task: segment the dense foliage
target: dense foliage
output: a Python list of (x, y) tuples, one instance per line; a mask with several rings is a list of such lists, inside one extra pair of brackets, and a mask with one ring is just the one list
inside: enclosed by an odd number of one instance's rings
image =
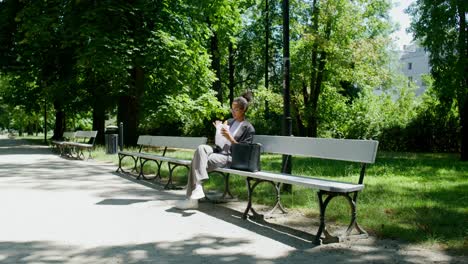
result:
[[(228, 118), (230, 100), (246, 90), (253, 90), (255, 101), (248, 114), (258, 134), (281, 134), (283, 107), (282, 50), (282, 12), (280, 0), (245, 0), (241, 1), (137, 0), (98, 1), (60, 0), (36, 1), (2, 0), (0, 6), (0, 128), (31, 132), (42, 131), (45, 118), (55, 137), (61, 137), (63, 131), (81, 128), (98, 130), (102, 143), (105, 125), (124, 122), (126, 144), (134, 144), (138, 134), (202, 135), (212, 137), (211, 120)], [(458, 151), (460, 130), (460, 99), (454, 104), (455, 93), (441, 92), (440, 79), (435, 75), (432, 91), (421, 98), (415, 98), (412, 88), (402, 78), (389, 36), (395, 27), (388, 13), (392, 3), (388, 0), (290, 0), (291, 62), (291, 86), (293, 134), (300, 136), (379, 139), (383, 148), (397, 150)], [(451, 135), (447, 141), (443, 135)]]
[(468, 32), (467, 21), (468, 2), (461, 0), (418, 0), (410, 7), (409, 12), (413, 15), (412, 30), (416, 38), (420, 40), (422, 45), (427, 48), (430, 53), (431, 72), (434, 79), (434, 89), (433, 91), (441, 103), (443, 108), (449, 108), (453, 105), (457, 109), (460, 126), (461, 148), (461, 160), (468, 160)]

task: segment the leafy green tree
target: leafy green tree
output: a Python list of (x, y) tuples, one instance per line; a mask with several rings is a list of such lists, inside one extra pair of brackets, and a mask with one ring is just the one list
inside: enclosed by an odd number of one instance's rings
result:
[[(37, 106), (45, 102), (52, 102), (56, 111), (56, 127), (54, 137), (59, 137), (65, 128), (68, 119), (88, 111), (93, 111), (93, 129), (103, 131), (106, 112), (115, 111), (116, 103), (118, 121), (124, 121), (125, 127), (126, 144), (132, 144), (136, 141), (140, 120), (146, 122), (143, 126), (156, 123), (147, 121), (149, 116), (160, 119), (157, 108), (172, 103), (166, 96), (187, 98), (196, 103), (201, 94), (205, 100), (211, 100), (212, 93), (208, 91), (215, 77), (209, 68), (210, 62), (207, 51), (207, 45), (211, 32), (207, 25), (206, 16), (217, 10), (221, 12), (217, 17), (222, 18), (224, 13), (230, 14), (238, 9), (227, 9), (223, 11), (223, 6), (232, 4), (230, 2), (216, 3), (209, 1), (93, 1), (22, 1), (6, 0), (2, 4), (10, 4), (5, 10), (8, 18), (5, 27), (12, 32), (2, 35), (2, 42), (10, 45), (14, 59), (4, 55), (4, 65), (9, 66), (11, 61), (17, 61), (23, 68), (16, 72), (15, 80), (19, 80), (18, 84), (12, 85), (9, 94), (18, 103), (32, 102)], [(211, 104), (200, 102), (204, 106), (191, 108), (200, 113), (206, 113)], [(226, 23), (225, 30), (233, 24)], [(166, 123), (174, 121), (169, 118)], [(66, 118), (65, 113), (71, 116)]]
[(434, 79), (434, 87), (440, 101), (447, 106), (451, 106), (454, 100), (457, 105), (461, 128), (461, 160), (468, 160), (468, 38), (467, 19), (466, 15), (468, 7), (468, 2), (463, 0), (419, 0), (409, 7), (408, 11), (413, 17), (411, 25), (411, 30), (414, 34), (415, 39), (419, 39), (421, 43), (429, 52), (429, 58), (431, 66), (431, 73)]
[[(228, 82), (226, 77), (229, 70), (233, 70), (233, 61), (228, 67), (228, 61), (233, 55), (233, 47), (235, 44), (235, 36), (238, 31), (241, 24), (241, 13), (245, 4), (246, 0), (240, 1), (221, 0), (217, 1), (202, 1), (202, 8), (205, 15), (211, 34), (209, 41), (209, 48), (211, 56), (211, 69), (215, 74), (216, 78), (213, 84), (213, 90), (217, 92), (217, 99), (222, 105), (226, 99), (224, 95), (225, 88)], [(224, 70), (229, 67), (232, 67), (227, 70)]]
[[(249, 113), (249, 117), (254, 124), (257, 130), (265, 134), (280, 134), (281, 130), (282, 100), (276, 100), (279, 95), (281, 99), (282, 89), (282, 22), (281, 1), (277, 0), (270, 0), (266, 1), (257, 1), (251, 4), (247, 3), (244, 7), (242, 14), (242, 25), (240, 30), (236, 36), (235, 48), (233, 54), (234, 71), (233, 94), (239, 94), (246, 90), (254, 90), (254, 104)], [(268, 12), (268, 20), (265, 22), (266, 14)], [(268, 10), (266, 10), (266, 2), (268, 2)], [(268, 46), (266, 38), (268, 34)], [(267, 86), (267, 90), (263, 89)]]
[(15, 26), (9, 28), (13, 30), (7, 35), (12, 36), (9, 43), (15, 60), (6, 70), (11, 75), (13, 80), (8, 91), (9, 98), (8, 103), (15, 105), (24, 105), (26, 111), (38, 111), (45, 102), (51, 102), (55, 109), (55, 121), (54, 138), (60, 137), (64, 130), (65, 108), (74, 97), (73, 90), (73, 56), (70, 41), (66, 38), (65, 21), (70, 11), (66, 1), (22, 1), (18, 4), (13, 0), (8, 0), (3, 3), (17, 7), (3, 10), (9, 18), (13, 17)]
[(303, 19), (298, 21), (298, 40), (293, 42), (292, 55), (292, 69), (293, 101), (297, 110), (297, 130), (299, 135), (316, 136), (319, 129), (320, 121), (326, 119), (325, 112), (320, 112), (319, 104), (326, 101), (320, 99), (325, 89), (334, 89), (340, 92), (350, 88), (361, 89), (373, 89), (384, 85), (388, 75), (388, 69), (389, 56), (387, 48), (389, 44), (388, 35), (392, 28), (387, 16), (390, 5), (389, 1), (385, 0), (374, 1), (366, 0), (357, 1), (335, 0), (313, 0), (310, 6), (301, 5), (305, 17), (311, 17), (310, 21)]
[(17, 70), (19, 66), (17, 62), (17, 56), (15, 46), (16, 37), (18, 22), (16, 19), (18, 12), (22, 9), (23, 5), (21, 1), (17, 0), (4, 0), (0, 2), (0, 69), (4, 72), (8, 71)]

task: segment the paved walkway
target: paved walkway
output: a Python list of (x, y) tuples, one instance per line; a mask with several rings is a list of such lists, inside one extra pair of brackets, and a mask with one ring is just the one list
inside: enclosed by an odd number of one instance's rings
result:
[(173, 208), (175, 201), (184, 198), (183, 191), (165, 191), (161, 187), (145, 184), (130, 177), (115, 173), (116, 166), (90, 161), (68, 160), (51, 153), (48, 148), (41, 146), (32, 146), (18, 140), (10, 140), (0, 135), (0, 263), (126, 263), (310, 263), (403, 263), (460, 262), (442, 253), (403, 246), (393, 241), (361, 240), (357, 242), (314, 246), (310, 242), (313, 236), (288, 229), (241, 220), (239, 211), (207, 203), (201, 204), (200, 210), (180, 211)]

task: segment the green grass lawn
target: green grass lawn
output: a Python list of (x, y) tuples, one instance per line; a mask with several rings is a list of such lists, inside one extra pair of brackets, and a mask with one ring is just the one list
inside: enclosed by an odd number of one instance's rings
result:
[[(412, 153), (397, 153), (380, 151), (375, 164), (368, 166), (365, 181), (365, 189), (358, 196), (358, 221), (365, 230), (378, 237), (401, 239), (412, 243), (438, 245), (460, 254), (468, 253), (468, 162), (460, 162), (458, 155), (452, 154)], [(325, 178), (335, 180), (357, 182), (360, 168), (359, 164), (294, 157), (293, 162), (293, 174)], [(294, 186), (292, 193), (282, 193), (282, 203), (288, 209), (294, 208), (314, 217), (318, 217), (319, 213), (316, 192), (312, 190)], [(334, 198), (327, 210), (327, 219), (346, 225), (349, 220), (349, 204), (342, 198)], [(271, 185), (262, 183), (255, 191), (255, 203), (272, 204), (274, 197)], [(246, 199), (245, 177), (235, 176), (231, 176), (231, 192), (241, 199)], [(279, 171), (281, 166), (281, 156), (265, 155), (262, 159), (262, 170)], [(224, 184), (222, 177), (214, 173), (205, 186), (208, 190), (213, 189), (222, 191)], [(97, 147), (93, 154), (96, 160), (106, 160), (118, 164), (117, 155), (105, 155), (103, 147)], [(187, 171), (183, 167), (175, 170), (175, 179), (179, 185), (185, 185)], [(167, 152), (167, 155), (190, 159), (193, 152), (187, 151)], [(154, 175), (155, 169), (154, 163), (150, 162), (145, 168), (145, 173)], [(133, 163), (131, 158), (126, 158), (124, 164), (128, 169)], [(162, 175), (167, 175), (167, 166), (163, 166)], [(34, 140), (40, 142), (40, 138)]]

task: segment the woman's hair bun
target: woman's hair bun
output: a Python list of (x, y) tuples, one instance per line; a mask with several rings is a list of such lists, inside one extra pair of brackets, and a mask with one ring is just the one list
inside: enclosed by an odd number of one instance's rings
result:
[(244, 92), (241, 96), (246, 99), (249, 104), (252, 101), (253, 97), (253, 93), (251, 91), (248, 91)]

